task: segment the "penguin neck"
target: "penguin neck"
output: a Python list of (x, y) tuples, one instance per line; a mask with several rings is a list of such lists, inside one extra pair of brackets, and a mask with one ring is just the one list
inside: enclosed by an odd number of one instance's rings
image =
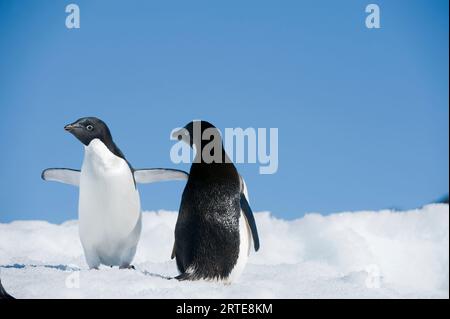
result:
[(211, 164), (203, 163), (193, 163), (190, 170), (190, 177), (197, 178), (203, 181), (210, 180), (218, 181), (219, 180), (228, 180), (234, 177), (238, 178), (237, 171), (233, 163), (209, 163)]
[[(194, 162), (191, 166), (190, 175), (196, 176), (202, 178), (202, 180), (209, 179), (215, 179), (215, 180), (224, 178), (228, 179), (234, 176), (238, 176), (237, 170), (223, 148), (221, 146), (221, 156), (220, 161), (205, 162), (203, 156), (201, 156), (201, 152), (197, 152)], [(214, 157), (214, 154), (211, 156)]]
[(109, 166), (115, 162), (123, 160), (130, 164), (126, 160), (123, 154), (120, 150), (114, 143), (112, 140), (107, 144), (100, 140), (96, 138), (91, 141), (85, 148), (85, 157), (90, 158), (97, 162), (102, 163)]
[[(195, 148), (196, 154), (195, 153), (194, 163), (209, 164), (232, 163), (231, 159), (228, 156), (224, 149), (222, 144), (215, 145), (215, 147), (208, 145), (209, 141), (202, 141), (200, 145), (195, 144)], [(205, 162), (205, 156), (208, 156), (208, 158)], [(205, 149), (206, 146), (209, 149)], [(216, 150), (217, 152), (219, 154), (216, 154)]]
[(104, 141), (100, 141), (108, 148), (109, 151), (118, 157), (122, 158), (122, 159), (126, 160), (124, 155), (122, 152), (114, 142), (112, 139), (112, 136)]

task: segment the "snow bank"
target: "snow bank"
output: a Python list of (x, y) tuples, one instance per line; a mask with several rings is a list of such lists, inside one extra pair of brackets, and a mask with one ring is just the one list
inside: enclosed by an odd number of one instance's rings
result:
[(175, 262), (170, 259), (173, 242), (173, 231), (177, 216), (176, 212), (161, 211), (143, 213), (143, 232), (134, 263), (137, 270), (121, 270), (104, 267), (97, 271), (87, 269), (77, 231), (77, 221), (70, 221), (57, 225), (41, 221), (18, 221), (7, 224), (0, 224), (0, 269), (3, 284), (8, 291), (17, 297), (64, 298), (202, 298), (440, 298), (449, 298), (449, 205), (430, 205), (421, 209), (404, 212), (391, 211), (342, 213), (325, 216), (318, 214), (308, 214), (298, 220), (288, 221), (273, 217), (267, 212), (257, 213), (256, 218), (261, 240), (261, 249), (257, 254), (253, 253), (241, 279), (228, 287), (216, 283), (196, 282), (177, 282), (163, 277), (177, 275)]

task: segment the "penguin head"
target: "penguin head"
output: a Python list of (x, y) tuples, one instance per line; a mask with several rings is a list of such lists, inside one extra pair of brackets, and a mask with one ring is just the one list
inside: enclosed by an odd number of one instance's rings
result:
[(200, 151), (203, 147), (203, 146), (213, 139), (217, 139), (221, 142), (221, 138), (220, 131), (212, 124), (206, 121), (200, 120), (195, 120), (190, 122), (181, 129), (173, 133), (172, 137), (184, 142), (188, 144), (192, 147), (195, 146)]
[(94, 139), (98, 139), (102, 141), (106, 145), (111, 144), (112, 140), (111, 134), (106, 124), (101, 120), (95, 117), (85, 117), (81, 118), (74, 122), (65, 126), (64, 129), (72, 134), (80, 141), (87, 146)]
[(188, 144), (195, 150), (195, 163), (208, 163), (206, 164), (215, 163), (231, 163), (231, 162), (223, 147), (222, 139), (220, 131), (212, 124), (206, 121), (198, 120), (194, 120), (181, 129), (173, 132), (172, 137)]

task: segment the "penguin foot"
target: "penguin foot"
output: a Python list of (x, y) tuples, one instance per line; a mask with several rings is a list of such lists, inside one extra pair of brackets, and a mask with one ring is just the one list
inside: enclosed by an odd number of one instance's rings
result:
[(185, 273), (187, 272), (183, 273), (173, 278), (178, 280), (180, 281), (191, 280), (195, 280), (194, 276), (190, 273)]
[(133, 265), (123, 265), (118, 268), (120, 269), (129, 269), (136, 270), (135, 266)]

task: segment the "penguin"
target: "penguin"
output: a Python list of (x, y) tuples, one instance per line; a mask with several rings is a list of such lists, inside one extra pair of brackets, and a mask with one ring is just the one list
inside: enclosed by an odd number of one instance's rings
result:
[(10, 300), (15, 299), (15, 298), (8, 294), (4, 288), (1, 282), (1, 278), (0, 280), (0, 299), (6, 300)]
[[(245, 182), (225, 152), (219, 132), (213, 125), (205, 121), (194, 121), (172, 134), (174, 138), (187, 143), (196, 150), (196, 155), (190, 169), (188, 180), (183, 192), (175, 229), (175, 241), (171, 257), (176, 259), (176, 263), (180, 274), (175, 278), (179, 280), (198, 280), (217, 281), (229, 284), (238, 278), (244, 270), (250, 251), (252, 242), (256, 252), (260, 246), (256, 223), (248, 201), (248, 194)], [(205, 159), (205, 154), (211, 155), (215, 160)], [(211, 148), (211, 143), (216, 143), (216, 148)]]
[(117, 266), (122, 269), (134, 268), (131, 263), (134, 257), (140, 236), (142, 223), (139, 192), (135, 184), (171, 180), (187, 180), (187, 173), (179, 170), (167, 169), (134, 169), (114, 142), (108, 126), (101, 120), (95, 117), (83, 117), (63, 128), (74, 136), (85, 146), (84, 158), (81, 170), (62, 168), (52, 168), (44, 170), (41, 176), (43, 180), (61, 182), (79, 187), (79, 203), (78, 207), (79, 221), (79, 234), (87, 263), (90, 269), (98, 269), (100, 265)]

